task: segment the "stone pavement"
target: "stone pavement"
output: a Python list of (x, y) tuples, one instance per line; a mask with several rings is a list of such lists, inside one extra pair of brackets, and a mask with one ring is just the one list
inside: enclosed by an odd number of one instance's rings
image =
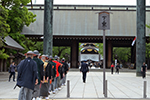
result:
[[(111, 75), (110, 72), (106, 72), (106, 78), (108, 81), (108, 99), (142, 99), (143, 97), (143, 82), (147, 80), (147, 98), (150, 99), (150, 92), (148, 89), (150, 89), (150, 70), (149, 72), (148, 70), (146, 79), (142, 79), (141, 77), (136, 77), (136, 73), (134, 72), (120, 72), (120, 74), (115, 74)], [(104, 99), (103, 90), (103, 73), (101, 72), (91, 72), (87, 73), (87, 79), (86, 83), (83, 83), (82, 80), (81, 75), (82, 77), (82, 73), (75, 71), (77, 72), (70, 71), (67, 76), (67, 80), (70, 80), (70, 99)], [(19, 94), (19, 90), (18, 86), (14, 91), (13, 87), (14, 87), (16, 83), (12, 81), (10, 82), (8, 82), (8, 73), (0, 72), (0, 100), (9, 100), (17, 100), (18, 94)], [(66, 99), (67, 93), (67, 86), (62, 86), (62, 89), (55, 94), (51, 94), (49, 97), (51, 98), (49, 99)]]

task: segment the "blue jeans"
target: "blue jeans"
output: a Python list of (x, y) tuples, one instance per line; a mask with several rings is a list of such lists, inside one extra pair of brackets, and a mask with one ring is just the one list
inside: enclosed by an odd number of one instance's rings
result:
[(58, 88), (57, 87), (57, 81), (58, 77), (57, 77), (55, 78), (54, 79), (54, 89)]

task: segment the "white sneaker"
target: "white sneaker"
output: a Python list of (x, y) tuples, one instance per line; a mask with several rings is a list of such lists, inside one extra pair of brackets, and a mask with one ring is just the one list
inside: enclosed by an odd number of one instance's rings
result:
[(51, 94), (50, 90), (49, 92), (48, 90), (49, 96)]
[(65, 84), (64, 82), (64, 86), (67, 86)]
[(54, 94), (57, 92), (53, 91), (51, 92)]
[(57, 92), (58, 90), (56, 87), (55, 91)]
[(46, 100), (50, 99), (48, 98), (50, 97), (45, 97)]
[(62, 88), (58, 88), (59, 92), (61, 89)]
[(34, 97), (32, 100), (36, 100)]
[(50, 91), (50, 94), (52, 94), (52, 91)]
[(41, 98), (37, 98), (37, 100), (41, 100)]

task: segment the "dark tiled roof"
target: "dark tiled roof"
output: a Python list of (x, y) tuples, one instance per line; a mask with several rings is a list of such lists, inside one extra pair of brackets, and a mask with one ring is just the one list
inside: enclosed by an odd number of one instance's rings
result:
[(6, 41), (4, 41), (6, 45), (6, 48), (11, 48), (17, 50), (25, 50), (23, 47), (14, 40), (9, 36), (7, 36), (7, 38), (6, 36), (4, 40)]

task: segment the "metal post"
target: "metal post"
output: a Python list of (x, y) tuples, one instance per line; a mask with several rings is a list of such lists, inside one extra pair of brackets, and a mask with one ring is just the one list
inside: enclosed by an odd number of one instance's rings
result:
[(143, 98), (146, 98), (147, 97), (146, 92), (147, 83), (148, 82), (144, 81), (144, 85), (143, 94)]
[(107, 97), (107, 80), (105, 80), (105, 95), (104, 93), (106, 99)]
[(145, 26), (146, 15), (145, 8), (146, 3), (145, 0), (137, 0), (137, 30), (136, 28), (137, 32), (136, 45), (136, 75), (138, 76), (142, 76), (141, 71), (141, 67), (143, 63), (144, 61), (145, 63), (146, 48), (146, 44), (145, 29), (146, 24)]
[(103, 30), (103, 94), (105, 94), (105, 30)]
[(71, 97), (70, 96), (70, 82), (71, 81), (67, 80), (67, 98)]
[(44, 43), (43, 47), (44, 45), (43, 49), (43, 53), (48, 55), (52, 55), (53, 40), (53, 0), (45, 0), (44, 11)]

